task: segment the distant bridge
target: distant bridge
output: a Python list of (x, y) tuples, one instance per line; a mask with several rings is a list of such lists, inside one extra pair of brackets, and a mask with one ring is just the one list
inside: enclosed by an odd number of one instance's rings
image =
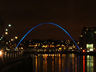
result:
[(55, 23), (49, 22), (47, 23), (41, 23), (31, 28), (21, 39), (15, 48), (16, 51), (16, 47), (17, 49), (20, 44), (29, 33), (39, 26), (46, 24), (50, 24), (58, 27), (64, 31), (71, 39), (74, 43), (78, 49), (79, 51), (80, 49), (76, 42), (75, 41), (67, 31), (59, 25)]

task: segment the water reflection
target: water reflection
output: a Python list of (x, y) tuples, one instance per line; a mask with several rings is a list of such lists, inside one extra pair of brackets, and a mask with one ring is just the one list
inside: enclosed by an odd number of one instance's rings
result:
[(83, 72), (85, 72), (85, 56), (83, 56)]
[(34, 71), (39, 72), (94, 72), (94, 62), (93, 58), (95, 57), (92, 56), (88, 56), (90, 55), (84, 56), (85, 55), (81, 56), (80, 56), (72, 54), (61, 54), (63, 55), (57, 54), (40, 54), (36, 56), (35, 55), (36, 70)]
[(94, 66), (93, 62), (94, 64), (93, 60), (93, 56), (89, 56), (88, 54), (87, 59), (87, 72), (93, 72), (93, 64)]
[(18, 68), (18, 72), (23, 72), (21, 71), (26, 72), (96, 72), (95, 67), (96, 69), (95, 65), (96, 67), (96, 58), (95, 56), (91, 56), (87, 55), (88, 56), (82, 55), (83, 56), (72, 54), (40, 54), (36, 55), (32, 54), (28, 57), (25, 57), (25, 59), (23, 59), (19, 65), (15, 65), (14, 69), (13, 70), (13, 71), (10, 69), (5, 72), (17, 72), (15, 68), (18, 66), (21, 66), (19, 67)]

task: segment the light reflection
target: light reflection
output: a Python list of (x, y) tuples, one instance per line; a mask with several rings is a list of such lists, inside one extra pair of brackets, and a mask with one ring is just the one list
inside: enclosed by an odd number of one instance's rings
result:
[(59, 72), (61, 72), (61, 57), (59, 53)]
[(54, 56), (56, 55), (52, 54), (52, 72), (54, 72)]
[(85, 56), (83, 56), (83, 72), (85, 72)]
[(75, 72), (74, 66), (75, 68), (74, 63), (74, 54), (72, 54), (72, 66), (73, 72)]
[(77, 57), (73, 57), (75, 58), (75, 63), (74, 61), (75, 65), (75, 72), (79, 71), (76, 69), (78, 69), (77, 66)]
[(37, 65), (38, 61), (37, 63), (37, 55), (36, 58), (36, 72), (38, 72)]
[(87, 72), (93, 72), (93, 62), (94, 64), (93, 60), (93, 56), (91, 56), (87, 55)]
[(76, 57), (74, 56), (76, 55), (72, 54), (72, 58)]
[[(80, 60), (78, 56), (79, 55), (71, 54), (37, 54), (39, 55), (35, 55), (31, 56), (34, 58), (31, 60), (35, 60), (33, 62), (34, 66), (31, 66), (35, 69), (34, 70), (33, 72), (52, 72), (50, 71), (55, 72), (95, 72), (95, 68), (94, 70), (95, 66), (95, 64), (93, 64), (95, 60), (94, 56), (86, 55), (80, 56)], [(12, 55), (12, 52), (10, 55), (8, 52), (8, 55), (5, 51), (4, 55), (5, 53), (11, 60), (11, 56), (12, 57), (16, 55), (17, 57), (17, 54)]]

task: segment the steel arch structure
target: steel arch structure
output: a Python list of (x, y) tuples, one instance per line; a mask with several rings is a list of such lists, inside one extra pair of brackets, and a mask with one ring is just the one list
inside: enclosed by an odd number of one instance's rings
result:
[(70, 34), (63, 28), (59, 25), (55, 23), (51, 22), (47, 22), (49, 23), (41, 23), (31, 28), (21, 39), (18, 43), (16, 47), (15, 46), (15, 51), (17, 47), (18, 49), (18, 47), (20, 44), (29, 33), (39, 26), (46, 24), (50, 24), (58, 27), (64, 31), (71, 39), (74, 43), (78, 49), (79, 50), (80, 50), (79, 46), (77, 44)]

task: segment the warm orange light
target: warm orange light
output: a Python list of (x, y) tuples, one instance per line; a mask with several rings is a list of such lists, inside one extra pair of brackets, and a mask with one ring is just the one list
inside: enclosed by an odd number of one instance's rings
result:
[(11, 41), (14, 41), (14, 39), (11, 39)]
[(5, 32), (6, 35), (8, 35), (8, 32)]
[(47, 45), (43, 45), (42, 48), (47, 48), (49, 46)]
[(3, 54), (2, 50), (1, 52), (0, 50), (0, 56), (4, 55)]
[(85, 56), (83, 56), (83, 72), (85, 72)]
[(60, 52), (62, 49), (63, 48), (59, 48)]
[(83, 50), (83, 53), (85, 53), (85, 50)]
[(54, 46), (54, 45), (50, 45), (51, 48), (56, 46)]
[(15, 35), (15, 39), (18, 39), (17, 35), (16, 37)]

